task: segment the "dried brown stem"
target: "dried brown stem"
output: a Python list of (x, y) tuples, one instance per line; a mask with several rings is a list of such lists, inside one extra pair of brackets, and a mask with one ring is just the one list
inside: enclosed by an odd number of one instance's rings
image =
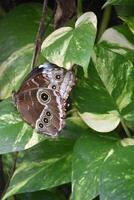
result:
[(40, 52), (42, 41), (45, 30), (45, 22), (47, 11), (47, 0), (44, 0), (42, 11), (42, 14), (38, 30), (36, 37), (35, 46), (32, 59), (31, 68), (33, 68), (37, 66), (37, 63)]

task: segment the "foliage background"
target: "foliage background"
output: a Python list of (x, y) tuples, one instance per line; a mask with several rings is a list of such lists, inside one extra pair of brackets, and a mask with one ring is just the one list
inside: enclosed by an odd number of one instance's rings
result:
[[(134, 124), (134, 25), (134, 2), (131, 0), (114, 0), (100, 1), (94, 0), (89, 2), (85, 0), (71, 1), (64, 1), (64, 5), (59, 1), (48, 1), (48, 9), (46, 21), (48, 25), (45, 33), (38, 64), (44, 63), (45, 59), (67, 69), (71, 65), (75, 65), (74, 70), (77, 77), (77, 83), (70, 98), (72, 104), (66, 120), (66, 127), (57, 138), (50, 138), (45, 136), (39, 135), (23, 122), (12, 102), (12, 91), (19, 88), (26, 74), (31, 70), (30, 68), (35, 39), (39, 24), (42, 10), (42, 5), (43, 1), (27, 1), (21, 0), (15, 1), (1, 0), (0, 5), (0, 115), (0, 198), (10, 200), (14, 199), (21, 200), (25, 199), (29, 200), (33, 199), (60, 200), (70, 199), (77, 200), (104, 199), (113, 200), (117, 199), (126, 200), (134, 200), (134, 158), (133, 154), (134, 150), (134, 142), (133, 138)], [(62, 13), (59, 18), (58, 13)]]

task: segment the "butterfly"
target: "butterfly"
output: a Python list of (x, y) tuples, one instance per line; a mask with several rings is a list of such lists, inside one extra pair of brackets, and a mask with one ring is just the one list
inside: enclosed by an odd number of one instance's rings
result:
[(13, 100), (23, 120), (33, 127), (39, 133), (43, 133), (52, 136), (56, 136), (63, 128), (65, 124), (66, 108), (67, 100), (69, 96), (73, 86), (75, 85), (75, 76), (72, 70), (67, 70), (56, 65), (51, 63), (46, 63), (40, 66), (33, 69), (27, 76), (20, 87), (18, 91), (13, 94)]

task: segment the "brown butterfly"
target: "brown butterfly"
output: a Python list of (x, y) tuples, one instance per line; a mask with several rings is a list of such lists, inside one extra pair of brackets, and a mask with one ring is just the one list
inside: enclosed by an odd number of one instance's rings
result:
[(75, 75), (71, 70), (67, 70), (59, 67), (54, 64), (50, 63), (46, 63), (35, 68), (31, 71), (23, 82), (18, 92), (13, 94), (13, 98), (14, 102), (24, 121), (25, 121), (34, 128), (35, 128), (37, 132), (42, 133), (53, 136), (57, 135), (61, 131), (64, 126), (66, 113), (65, 114), (67, 100), (72, 88), (75, 84)]

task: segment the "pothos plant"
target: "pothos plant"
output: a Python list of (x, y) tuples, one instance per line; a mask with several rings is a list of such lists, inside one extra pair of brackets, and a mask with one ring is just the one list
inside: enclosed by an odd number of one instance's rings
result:
[[(47, 14), (47, 21), (49, 22), (46, 33), (47, 36), (42, 43), (39, 64), (41, 64), (47, 60), (51, 62), (67, 69), (74, 65), (74, 70), (77, 77), (77, 81), (71, 96), (71, 107), (66, 120), (66, 126), (58, 137), (52, 138), (37, 134), (32, 128), (23, 121), (13, 104), (11, 96), (13, 90), (17, 90), (27, 73), (31, 70), (30, 65), (33, 49), (33, 43), (38, 27), (38, 23), (40, 19), (41, 5), (37, 4), (25, 4), (17, 7), (3, 18), (0, 22), (1, 31), (0, 34), (0, 50), (1, 54), (0, 59), (1, 63), (0, 70), (0, 144), (1, 164), (1, 171), (5, 177), (1, 181), (4, 187), (1, 195), (2, 199), (15, 199), (19, 200), (28, 199), (51, 199), (56, 200), (65, 199), (65, 192), (61, 192), (60, 186), (67, 190), (69, 199), (76, 200), (88, 200), (96, 198), (112, 200), (118, 199), (125, 200), (134, 199), (134, 152), (134, 142), (133, 138), (134, 126), (134, 28), (134, 17), (129, 15), (129, 11), (134, 5), (133, 0), (107, 0), (104, 6), (104, 15), (99, 29), (97, 31), (97, 20), (96, 15), (92, 12), (87, 12), (83, 14), (75, 20), (70, 20), (72, 26), (68, 26), (60, 28), (54, 31), (50, 20), (51, 12)], [(107, 23), (111, 5), (114, 5), (122, 23), (118, 26), (107, 28)], [(118, 9), (126, 7), (127, 16)], [(71, 191), (67, 189), (71, 184)], [(81, 13), (80, 6), (77, 10)]]

